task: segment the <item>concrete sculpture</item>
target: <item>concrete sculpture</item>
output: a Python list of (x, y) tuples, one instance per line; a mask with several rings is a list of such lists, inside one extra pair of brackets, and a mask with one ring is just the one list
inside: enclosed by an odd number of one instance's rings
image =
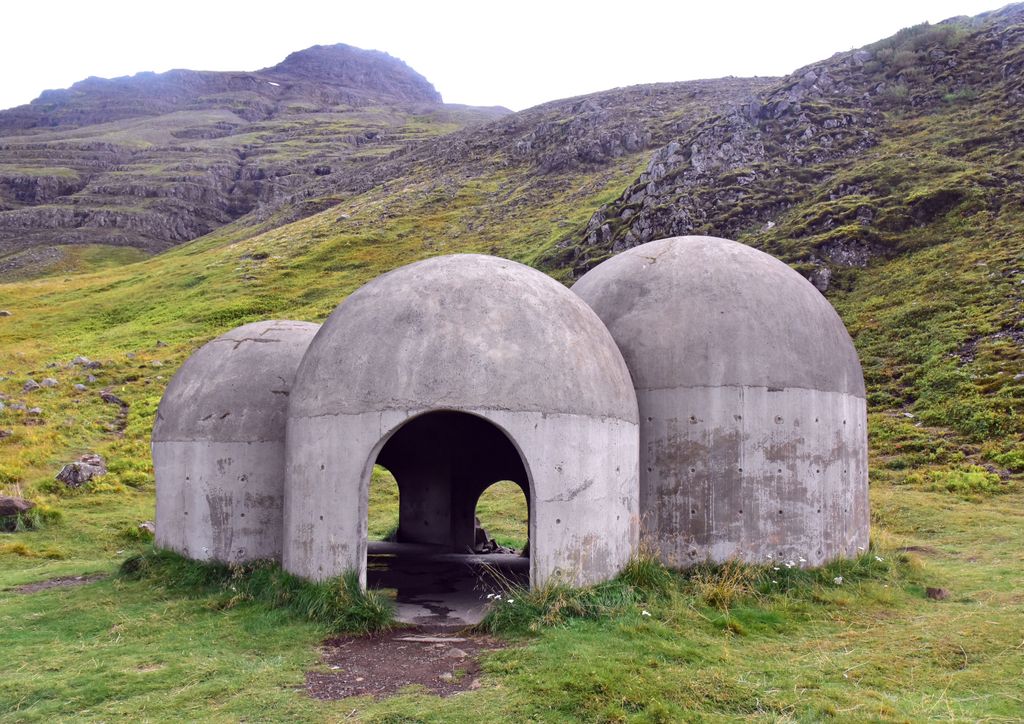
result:
[(462, 550), (473, 541), (475, 501), (487, 486), (505, 479), (520, 484), (530, 504), (530, 581), (540, 585), (556, 574), (569, 583), (584, 584), (612, 577), (634, 553), (637, 539), (637, 407), (628, 371), (608, 331), (581, 298), (542, 273), (514, 262), (476, 254), (432, 258), (385, 274), (353, 293), (328, 317), (299, 368), (289, 407), (284, 568), (301, 576), (318, 579), (357, 569), (364, 576), (368, 489), (373, 464), (379, 460), (393, 472), (400, 490), (399, 539)]
[(637, 391), (640, 421), (640, 503), (643, 537), (666, 563), (677, 567), (707, 560), (802, 561), (814, 566), (838, 557), (855, 555), (868, 544), (866, 404), (863, 377), (856, 351), (842, 321), (825, 298), (806, 279), (776, 258), (739, 243), (708, 237), (677, 237), (643, 244), (607, 260), (583, 276), (573, 288), (602, 318), (624, 355)]
[(473, 544), (475, 504), (487, 486), (506, 479), (520, 485), (529, 505), (530, 585), (558, 579), (578, 586), (608, 579), (646, 542), (672, 567), (732, 559), (762, 562), (775, 558), (817, 565), (868, 545), (866, 408), (862, 373), (853, 345), (837, 314), (814, 287), (782, 262), (742, 244), (708, 237), (678, 237), (632, 248), (594, 268), (569, 290), (541, 273), (515, 262), (479, 255), (437, 257), (403, 267), (367, 283), (338, 306), (322, 326), (295, 322), (264, 322), (244, 326), (205, 345), (180, 368), (161, 402), (152, 440), (157, 486), (157, 544), (195, 558), (234, 562), (272, 557), (298, 576), (318, 580), (355, 570), (366, 581), (368, 485), (375, 463), (391, 469), (399, 486), (398, 543), (462, 553)]
[(243, 325), (205, 344), (182, 365), (168, 386), (159, 406), (152, 436), (152, 449), (157, 492), (156, 511), (157, 522), (156, 545), (198, 560), (217, 560), (230, 563), (280, 557), (284, 485), (285, 425), (288, 397), (297, 367), (320, 325), (293, 321), (266, 321)]

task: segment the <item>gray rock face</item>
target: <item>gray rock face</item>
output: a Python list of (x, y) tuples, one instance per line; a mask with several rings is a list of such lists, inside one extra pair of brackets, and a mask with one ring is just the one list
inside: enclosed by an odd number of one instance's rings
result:
[(284, 475), (285, 416), (296, 368), (319, 326), (307, 322), (269, 321), (244, 325), (204, 345), (183, 364), (169, 384), (158, 408), (152, 439), (157, 501), (157, 544), (198, 560), (233, 562), (280, 558)]
[(868, 541), (866, 405), (863, 379), (856, 351), (837, 313), (811, 284), (782, 262), (742, 244), (708, 237), (678, 237), (637, 246), (593, 268), (572, 287), (603, 319), (622, 351), (636, 388), (640, 415), (640, 508), (643, 521), (642, 537), (672, 566), (735, 558), (764, 563), (771, 557), (817, 565), (837, 557), (855, 555)]

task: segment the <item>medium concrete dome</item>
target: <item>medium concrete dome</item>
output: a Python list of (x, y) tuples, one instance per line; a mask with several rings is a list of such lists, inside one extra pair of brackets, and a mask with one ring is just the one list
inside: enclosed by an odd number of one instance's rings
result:
[(601, 321), (584, 302), (550, 277), (522, 264), (490, 256), (461, 254), (430, 258), (379, 276), (354, 293), (328, 317), (302, 365), (299, 383), (291, 400), (291, 415), (354, 414), (385, 408), (483, 408), (606, 416), (636, 422), (637, 411), (630, 377), (619, 351)]
[(182, 365), (169, 384), (159, 405), (152, 436), (153, 456), (157, 495), (157, 545), (195, 559), (233, 562), (280, 557), (284, 475), (284, 444), (287, 403), (297, 367), (320, 325), (293, 321), (264, 321), (241, 326), (202, 346)]
[(531, 581), (537, 583), (557, 574), (573, 584), (611, 578), (631, 556), (637, 539), (636, 400), (628, 370), (608, 330), (585, 303), (551, 278), (519, 263), (482, 255), (456, 255), (428, 259), (385, 274), (356, 291), (328, 317), (301, 364), (289, 408), (284, 564), (289, 571), (316, 580), (357, 568), (364, 576), (368, 480), (377, 456), (395, 475), (401, 494), (399, 537), (458, 549), (472, 532), (472, 508), (484, 487), (507, 478), (523, 486), (530, 506)]
[(643, 540), (651, 542), (669, 565), (735, 558), (762, 562), (769, 556), (818, 563), (855, 553), (868, 542), (866, 407), (863, 377), (856, 351), (840, 317), (814, 286), (781, 261), (745, 245), (713, 237), (678, 237), (649, 242), (612, 257), (583, 276), (572, 288), (602, 318), (621, 350), (636, 386), (640, 415), (640, 504)]

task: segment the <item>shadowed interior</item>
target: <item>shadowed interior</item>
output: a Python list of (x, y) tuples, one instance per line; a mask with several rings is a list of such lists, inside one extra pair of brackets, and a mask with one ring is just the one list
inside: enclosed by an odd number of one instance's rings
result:
[(392, 542), (369, 542), (367, 560), (367, 586), (395, 590), (396, 614), (399, 620), (429, 626), (462, 626), (480, 621), (488, 602), (487, 594), (501, 592), (508, 583), (529, 584), (529, 558), (508, 553), (474, 554), (477, 541), (476, 508), (482, 493), (498, 481), (511, 481), (520, 487), (530, 507), (529, 478), (518, 450), (504, 432), (486, 420), (466, 413), (440, 410), (414, 418), (392, 435), (379, 454), (376, 463), (392, 472), (399, 490), (399, 523)]
[(392, 472), (399, 487), (399, 525), (395, 538), (397, 542), (429, 544), (443, 547), (452, 552), (470, 552), (475, 542), (475, 513), (477, 502), (484, 491), (494, 483), (505, 480), (515, 482), (522, 490), (529, 506), (530, 498), (527, 472), (517, 449), (502, 431), (482, 418), (461, 412), (439, 411), (414, 418), (395, 433), (380, 452), (377, 462)]

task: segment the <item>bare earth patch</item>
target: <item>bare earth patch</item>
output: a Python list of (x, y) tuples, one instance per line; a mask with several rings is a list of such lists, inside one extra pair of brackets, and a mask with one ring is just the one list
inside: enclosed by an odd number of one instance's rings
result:
[(82, 585), (101, 580), (107, 577), (107, 574), (99, 573), (94, 574), (86, 574), (79, 576), (63, 576), (13, 587), (7, 590), (14, 593), (25, 594), (33, 593), (58, 587), (66, 587)]
[(479, 655), (502, 648), (507, 644), (491, 637), (472, 635), (433, 634), (421, 629), (403, 629), (397, 631), (361, 637), (339, 637), (324, 641), (321, 658), (330, 671), (309, 671), (306, 676), (306, 689), (310, 696), (323, 700), (333, 700), (368, 695), (379, 698), (391, 695), (409, 685), (420, 685), (441, 697), (479, 687)]

